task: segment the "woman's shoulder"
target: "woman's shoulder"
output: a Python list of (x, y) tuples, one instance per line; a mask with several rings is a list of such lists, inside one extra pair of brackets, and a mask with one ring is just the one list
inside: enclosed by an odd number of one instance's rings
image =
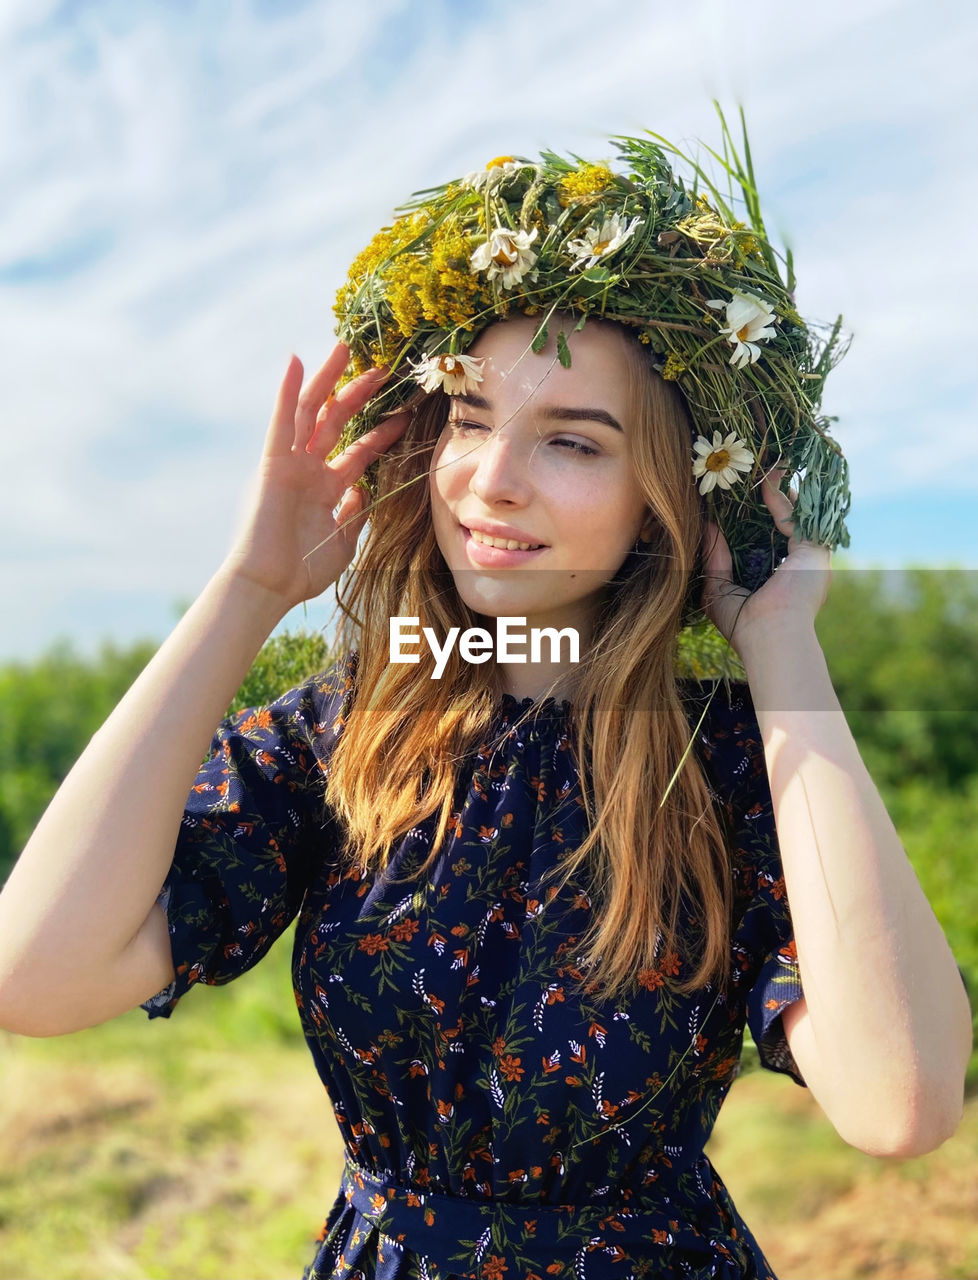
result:
[(355, 650), (336, 657), (327, 667), (307, 677), (272, 700), (231, 713), (219, 727), (212, 749), (216, 750), (233, 738), (258, 749), (270, 750), (274, 745), (313, 746), (318, 757), (328, 752), (342, 733), (355, 691), (357, 656)]

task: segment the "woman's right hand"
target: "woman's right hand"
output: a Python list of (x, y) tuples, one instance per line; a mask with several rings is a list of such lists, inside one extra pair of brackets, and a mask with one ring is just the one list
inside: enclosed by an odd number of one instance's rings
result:
[(254, 495), (246, 521), (225, 564), (226, 571), (252, 582), (281, 600), (281, 613), (327, 589), (349, 565), (366, 518), (365, 493), (354, 486), (369, 465), (400, 437), (410, 417), (406, 411), (388, 418), (327, 462), (344, 426), (379, 390), (388, 375), (386, 370), (370, 370), (335, 391), (336, 383), (348, 364), (349, 349), (340, 342), (303, 389), (303, 363), (293, 355), (283, 379), (266, 438)]

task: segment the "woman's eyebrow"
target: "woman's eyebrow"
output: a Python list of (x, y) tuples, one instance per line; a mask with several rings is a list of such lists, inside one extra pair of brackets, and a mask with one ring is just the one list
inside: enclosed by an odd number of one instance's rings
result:
[(485, 397), (470, 393), (455, 393), (451, 395), (452, 402), (457, 401), (466, 405), (471, 408), (486, 410), (491, 410), (491, 404)]
[(546, 409), (543, 416), (552, 420), (563, 421), (570, 421), (577, 420), (601, 423), (623, 433), (623, 429), (619, 422), (609, 413), (603, 409), (589, 408), (580, 408), (557, 406), (553, 406)]
[[(624, 434), (621, 424), (606, 410), (594, 408), (555, 406), (551, 406), (543, 410), (543, 416), (549, 419), (559, 421), (589, 421), (604, 424)], [(491, 403), (483, 396), (471, 393), (458, 393), (451, 397), (453, 401), (458, 401), (472, 408), (491, 411)]]

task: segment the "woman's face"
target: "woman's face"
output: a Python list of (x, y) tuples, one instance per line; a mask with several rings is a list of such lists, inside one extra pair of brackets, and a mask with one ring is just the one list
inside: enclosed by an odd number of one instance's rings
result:
[[(529, 350), (538, 323), (522, 317), (493, 325), (481, 335), (468, 354), (484, 357), (483, 378), (476, 392), (452, 397), (448, 421), (434, 448), (429, 478), (432, 519), (437, 543), (463, 601), (476, 613), (490, 617), (526, 617), (528, 626), (576, 627), (585, 640), (601, 588), (616, 573), (639, 535), (649, 536), (653, 524), (631, 466), (628, 358), (619, 336), (612, 327), (593, 323), (567, 335), (573, 363), (569, 369), (559, 365), (554, 337), (538, 355)], [(531, 549), (498, 549), (488, 544), (485, 535), (531, 545)]]

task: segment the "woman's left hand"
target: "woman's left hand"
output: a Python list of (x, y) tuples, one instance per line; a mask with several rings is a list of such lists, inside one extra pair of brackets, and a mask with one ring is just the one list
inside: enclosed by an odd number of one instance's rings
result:
[(772, 469), (762, 479), (762, 496), (778, 530), (788, 538), (788, 554), (769, 579), (753, 593), (732, 581), (732, 560), (726, 539), (716, 524), (707, 520), (702, 541), (704, 572), (703, 607), (708, 617), (742, 657), (749, 638), (755, 640), (766, 632), (783, 631), (785, 626), (811, 626), (827, 594), (831, 576), (829, 547), (797, 538), (792, 517), (796, 494), (786, 495), (778, 489), (784, 470)]

